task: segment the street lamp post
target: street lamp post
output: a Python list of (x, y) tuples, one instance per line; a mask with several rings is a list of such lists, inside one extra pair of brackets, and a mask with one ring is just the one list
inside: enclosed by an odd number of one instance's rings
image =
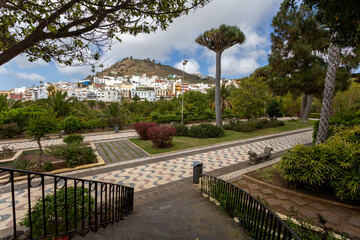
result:
[(182, 84), (185, 79), (185, 66), (188, 61), (188, 60), (185, 59), (185, 55), (184, 54), (183, 67), (183, 78), (181, 82), (181, 86), (182, 100), (182, 115), (181, 122), (183, 125), (183, 118), (184, 102), (184, 95), (183, 88), (183, 84)]

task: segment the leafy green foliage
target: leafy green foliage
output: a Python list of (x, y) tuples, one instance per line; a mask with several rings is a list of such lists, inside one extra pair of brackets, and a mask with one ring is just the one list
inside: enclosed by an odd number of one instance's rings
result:
[(283, 115), (283, 111), (281, 101), (277, 101), (276, 99), (272, 99), (272, 100), (268, 102), (266, 109), (266, 111), (267, 115), (271, 118), (278, 117), (282, 117)]
[(41, 146), (40, 139), (46, 135), (44, 134), (48, 134), (58, 130), (58, 124), (56, 120), (53, 116), (49, 115), (41, 115), (41, 116), (31, 119), (27, 128), (27, 129), (26, 133), (31, 136), (35, 138), (39, 146), (40, 154), (40, 158), (43, 151)]
[(334, 37), (333, 42), (343, 47), (350, 46), (354, 47), (360, 43), (360, 30), (359, 17), (358, 13), (360, 12), (360, 2), (356, 0), (350, 0), (345, 2), (335, 1), (308, 0), (304, 0), (305, 4), (313, 8), (316, 12), (316, 19), (322, 23), (325, 27), (330, 29), (331, 33)]
[(195, 125), (194, 125), (189, 128), (187, 136), (195, 138), (216, 138), (223, 137), (225, 133), (223, 129), (220, 127), (211, 124), (203, 123), (205, 124)]
[[(316, 19), (316, 12), (310, 8), (303, 4), (295, 5), (290, 9), (288, 5), (288, 1), (284, 1), (281, 6), (279, 11), (273, 19), (272, 25), (275, 31), (271, 34), (272, 47), (269, 57), (269, 64), (271, 68), (271, 73), (267, 79), (270, 87), (277, 94), (282, 95), (287, 94), (289, 90), (293, 95), (298, 96), (302, 93), (306, 95), (313, 95), (317, 97), (321, 97), (323, 93), (326, 70), (327, 70), (327, 63), (322, 54), (326, 54), (330, 43), (330, 32), (322, 28)], [(336, 90), (343, 90), (349, 87), (350, 72), (345, 68), (341, 66), (341, 70), (336, 75)]]
[[(76, 187), (76, 192), (74, 187), (67, 187), (67, 196), (65, 193), (65, 188), (56, 191), (56, 200), (53, 193), (46, 195), (44, 199), (45, 201), (45, 220), (43, 217), (43, 200), (41, 197), (31, 209), (31, 221), (33, 232), (33, 237), (41, 237), (44, 233), (43, 229), (44, 223), (46, 223), (47, 235), (56, 234), (55, 229), (56, 225), (55, 218), (55, 200), (56, 202), (56, 207), (58, 223), (58, 228), (59, 232), (64, 232), (66, 229), (65, 222), (66, 214), (66, 210), (68, 214), (68, 218), (69, 230), (75, 226), (75, 222), (79, 223), (81, 220), (81, 216), (80, 214), (83, 210), (85, 217), (89, 215), (89, 208), (92, 212), (94, 208), (95, 200), (89, 197), (89, 190), (86, 188), (84, 188), (84, 192), (81, 187)], [(21, 226), (30, 227), (29, 211), (22, 220), (19, 222)], [(84, 206), (82, 204), (82, 199), (84, 193)], [(75, 210), (78, 214), (75, 220)], [(67, 206), (65, 206), (65, 199), (67, 199)], [(75, 195), (77, 200), (75, 203)]]
[(258, 119), (260, 120), (240, 121), (229, 121), (229, 123), (225, 125), (224, 124), (224, 129), (229, 130), (231, 130), (239, 132), (250, 132), (261, 129), (267, 128), (271, 128), (285, 125), (285, 123), (281, 121), (277, 121), (276, 119), (267, 120), (269, 119)]
[(269, 93), (267, 85), (263, 78), (246, 77), (238, 80), (239, 87), (232, 92), (232, 96), (234, 108), (234, 112), (239, 114), (247, 119), (259, 117), (264, 115), (264, 109), (269, 98)]
[(43, 166), (43, 170), (45, 171), (49, 171), (53, 170), (53, 163), (51, 162), (44, 162), (42, 168)]
[(26, 170), (31, 170), (31, 169), (34, 165), (35, 164), (30, 161), (20, 158), (19, 158), (17, 159), (13, 162), (13, 164), (15, 169)]
[[(15, 2), (1, 2), (2, 19), (7, 19), (2, 22), (2, 33), (0, 47), (0, 66), (22, 53), (26, 53), (30, 61), (41, 59), (48, 62), (53, 60), (63, 65), (71, 65), (77, 63), (98, 62), (105, 48), (110, 46), (113, 38), (121, 41), (119, 33), (134, 35), (153, 32), (158, 28), (165, 30), (174, 19), (188, 13), (192, 9), (203, 6), (210, 1), (206, 0), (155, 1), (139, 0), (135, 5), (131, 2), (120, 2), (112, 0), (107, 0), (96, 2), (82, 0), (65, 2), (60, 0), (43, 2), (34, 0), (19, 3)], [(58, 39), (62, 39), (62, 44), (58, 44)]]
[(45, 105), (46, 104), (48, 108), (52, 109), (56, 114), (57, 117), (62, 117), (67, 116), (69, 115), (71, 111), (72, 105), (74, 99), (72, 98), (65, 99), (67, 98), (67, 94), (66, 90), (63, 94), (60, 90), (57, 91), (49, 96), (45, 101)]
[(177, 124), (174, 126), (176, 129), (176, 134), (174, 135), (179, 136), (187, 136), (188, 134), (189, 128), (184, 124)]
[(73, 116), (69, 116), (64, 119), (61, 124), (62, 129), (67, 133), (72, 133), (80, 131), (83, 127), (83, 124), (81, 120), (77, 117)]
[[(345, 112), (341, 113), (338, 113), (334, 116), (330, 118), (328, 132), (328, 138), (334, 135), (337, 130), (347, 127), (350, 127), (355, 125), (360, 124), (360, 113), (350, 112)], [(313, 141), (316, 142), (317, 135), (319, 127), (319, 121), (316, 121), (314, 125), (313, 137)]]
[(77, 144), (81, 144), (83, 142), (84, 138), (84, 136), (77, 134), (72, 134), (70, 135), (69, 135), (65, 137), (64, 137), (63, 141), (68, 144), (76, 143)]
[(309, 118), (314, 118), (319, 119), (320, 117), (320, 113), (311, 113), (309, 116)]
[(300, 184), (312, 189), (323, 188), (327, 188), (332, 189), (336, 197), (341, 200), (350, 199), (360, 199), (360, 178), (358, 174), (360, 170), (360, 124), (354, 127), (339, 131), (324, 144), (315, 145), (310, 147), (302, 145), (296, 145), (283, 156), (278, 166), (279, 171), (284, 180)]

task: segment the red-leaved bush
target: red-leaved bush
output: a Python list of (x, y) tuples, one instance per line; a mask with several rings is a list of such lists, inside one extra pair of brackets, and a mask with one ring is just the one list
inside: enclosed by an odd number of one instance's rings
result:
[(167, 126), (159, 126), (150, 128), (147, 130), (147, 134), (149, 138), (153, 143), (155, 147), (162, 148), (168, 147), (172, 145), (171, 144), (172, 140), (176, 133), (176, 128)]
[(134, 128), (138, 135), (139, 135), (140, 139), (144, 140), (148, 140), (149, 138), (147, 134), (147, 130), (150, 128), (158, 126), (157, 125), (157, 124), (153, 122), (139, 122), (134, 124)]

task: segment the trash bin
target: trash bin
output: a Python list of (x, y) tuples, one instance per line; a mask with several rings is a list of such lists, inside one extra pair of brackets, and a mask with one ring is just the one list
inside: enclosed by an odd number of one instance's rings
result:
[(203, 167), (203, 163), (196, 162), (195, 164), (194, 162), (193, 171), (193, 183), (197, 183), (198, 185), (199, 181), (200, 176), (201, 178)]
[(115, 133), (118, 133), (119, 131), (119, 126), (117, 125), (114, 126)]

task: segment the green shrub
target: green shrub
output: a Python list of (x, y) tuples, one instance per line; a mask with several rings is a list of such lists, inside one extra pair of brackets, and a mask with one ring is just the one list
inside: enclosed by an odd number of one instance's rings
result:
[(69, 135), (65, 137), (64, 137), (63, 141), (68, 144), (75, 143), (79, 144), (83, 142), (84, 138), (84, 136), (77, 134), (73, 134)]
[(225, 132), (224, 131), (223, 129), (215, 125), (204, 123), (205, 124), (195, 125), (191, 126), (188, 131), (188, 135), (189, 137), (198, 138), (216, 138), (223, 137)]
[(23, 131), (24, 130), (20, 128), (17, 123), (7, 123), (9, 124), (4, 124), (0, 125), (0, 139), (2, 138), (6, 139), (11, 138), (17, 135), (20, 135)]
[(239, 132), (251, 132), (259, 129), (270, 128), (281, 126), (284, 126), (285, 124), (284, 122), (273, 119), (270, 120), (266, 119), (257, 119), (259, 120), (243, 121), (230, 121), (228, 124), (224, 125), (224, 129), (229, 130), (231, 130)]
[(96, 150), (86, 146), (85, 147), (81, 147), (78, 143), (70, 143), (64, 146), (57, 146), (49, 147), (48, 150), (49, 154), (57, 156), (65, 160), (68, 167), (74, 167), (83, 164), (87, 164), (95, 162), (97, 158), (95, 152)]
[(174, 127), (176, 128), (176, 132), (175, 136), (187, 136), (188, 134), (188, 132), (189, 128), (184, 124), (176, 124)]
[[(89, 198), (89, 190), (86, 188), (84, 188), (84, 206), (82, 203), (83, 191), (81, 187), (76, 187), (76, 196), (77, 202), (74, 201), (75, 197), (75, 187), (68, 187), (67, 190), (67, 197), (65, 192), (65, 188), (56, 191), (56, 205), (58, 224), (58, 228), (59, 232), (65, 232), (66, 228), (65, 224), (66, 212), (67, 210), (68, 216), (68, 221), (69, 229), (74, 228), (76, 221), (78, 226), (81, 221), (81, 214), (84, 210), (84, 215), (88, 217), (89, 209), (93, 211), (95, 202), (94, 198)], [(41, 197), (31, 209), (31, 221), (33, 232), (33, 237), (40, 237), (44, 235), (43, 227), (45, 222), (46, 222), (47, 235), (55, 234), (55, 198), (53, 193), (51, 194), (47, 194), (44, 199), (45, 201), (45, 220), (43, 217), (43, 200)], [(19, 222), (21, 226), (30, 227), (29, 211)], [(65, 206), (65, 202), (66, 196), (67, 198), (67, 206)], [(75, 220), (75, 210), (78, 214)]]
[(309, 118), (321, 119), (320, 118), (320, 113), (311, 113), (309, 116)]
[(23, 159), (19, 158), (13, 162), (13, 165), (15, 169), (24, 170), (31, 170), (31, 168), (35, 165), (30, 161)]
[(53, 166), (52, 162), (44, 162), (42, 167), (44, 171), (49, 171), (53, 170)]
[(358, 175), (360, 171), (360, 146), (359, 142), (360, 130), (360, 125), (340, 131), (332, 137), (324, 144), (315, 145), (310, 147), (301, 145), (297, 145), (284, 154), (278, 166), (279, 171), (283, 179), (297, 184), (301, 184), (308, 188), (317, 189), (315, 188), (331, 189), (337, 198), (341, 200), (351, 199), (352, 200), (360, 199), (360, 179)]
[(266, 108), (266, 112), (269, 117), (272, 118), (277, 117), (281, 117), (283, 116), (283, 112), (282, 103), (277, 101), (278, 100), (272, 99), (268, 104)]
[(80, 131), (83, 127), (83, 123), (82, 122), (78, 117), (74, 116), (68, 116), (70, 117), (66, 117), (61, 124), (62, 129), (67, 133), (72, 133)]
[[(339, 129), (349, 127), (360, 124), (360, 111), (359, 113), (353, 112), (349, 112), (351, 113), (339, 113), (334, 116), (330, 118), (329, 123), (328, 134), (328, 138), (334, 135), (334, 133), (338, 131)], [(318, 121), (314, 123), (313, 137), (313, 141), (316, 142), (317, 135), (319, 127), (319, 121)]]

